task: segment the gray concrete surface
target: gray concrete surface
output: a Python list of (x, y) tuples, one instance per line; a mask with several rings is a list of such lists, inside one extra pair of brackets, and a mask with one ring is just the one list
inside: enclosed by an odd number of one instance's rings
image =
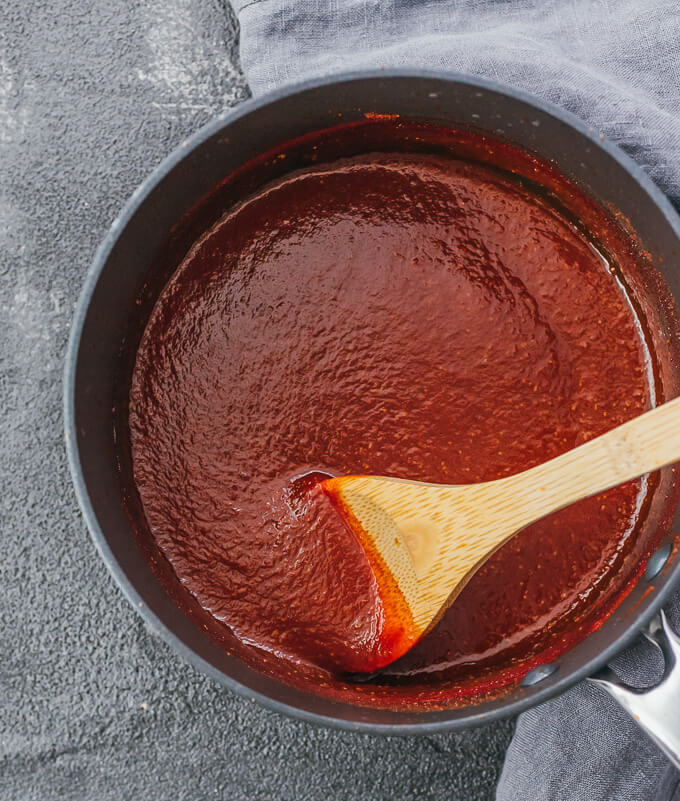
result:
[(491, 798), (511, 729), (508, 723), (456, 735), (411, 739), (382, 739), (318, 729), (269, 713), (221, 689), (187, 665), (149, 633), (115, 587), (91, 543), (71, 489), (62, 439), (61, 388), (63, 358), (74, 304), (94, 249), (126, 197), (169, 150), (213, 115), (248, 95), (237, 65), (237, 29), (225, 0), (3, 0), (0, 11), (0, 472), (0, 800), (106, 799), (287, 799), (296, 800), (458, 799), (480, 801)]

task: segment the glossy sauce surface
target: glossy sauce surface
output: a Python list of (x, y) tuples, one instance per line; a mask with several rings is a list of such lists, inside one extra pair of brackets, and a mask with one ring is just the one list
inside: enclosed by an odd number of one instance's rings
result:
[[(655, 380), (643, 325), (612, 262), (568, 216), (514, 176), (475, 162), (427, 154), (373, 153), (306, 169), (278, 180), (226, 214), (190, 251), (158, 300), (139, 348), (130, 392), (129, 427), (135, 481), (150, 534), (185, 589), (251, 651), (250, 661), (269, 672), (340, 697), (355, 692), (335, 674), (358, 668), (381, 647), (383, 616), (364, 554), (315, 485), (315, 475), (369, 473), (448, 483), (482, 482), (523, 470), (588, 440), (651, 407)], [(523, 531), (484, 565), (435, 629), (415, 649), (388, 669), (383, 692), (394, 701), (402, 688), (457, 687), (491, 679), (519, 661), (564, 647), (612, 604), (632, 574), (622, 569), (654, 487), (637, 480), (561, 511)]]

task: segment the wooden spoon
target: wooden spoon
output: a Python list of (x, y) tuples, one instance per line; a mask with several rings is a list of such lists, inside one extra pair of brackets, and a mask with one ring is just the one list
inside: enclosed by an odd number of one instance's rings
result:
[(364, 548), (376, 578), (383, 606), (384, 628), (389, 640), (382, 657), (368, 669), (377, 670), (407, 652), (434, 625), (483, 563), (501, 546), (522, 529), (541, 518), (568, 505), (680, 459), (680, 398), (676, 398), (554, 459), (507, 478), (470, 485), (441, 485), (377, 476), (350, 476), (326, 479), (322, 485)]

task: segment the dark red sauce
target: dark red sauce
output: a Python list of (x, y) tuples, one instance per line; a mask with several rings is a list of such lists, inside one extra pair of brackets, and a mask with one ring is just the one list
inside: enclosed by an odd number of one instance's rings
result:
[[(139, 346), (129, 398), (129, 433), (134, 475), (148, 533), (181, 584), (203, 610), (225, 625), (225, 645), (261, 670), (328, 695), (376, 705), (446, 705), (508, 685), (540, 659), (552, 658), (599, 624), (626, 591), (665, 524), (676, 495), (657, 477), (634, 481), (563, 510), (523, 531), (485, 564), (431, 634), (372, 683), (359, 688), (343, 680), (341, 671), (363, 669), (385, 644), (382, 610), (365, 556), (315, 482), (319, 475), (370, 473), (449, 483), (481, 482), (518, 472), (561, 453), (637, 415), (676, 389), (670, 377), (664, 382), (644, 301), (630, 287), (644, 272), (629, 242), (552, 170), (507, 147), (467, 134), (456, 154), (380, 151), (307, 167), (280, 178), (228, 211), (192, 248), (160, 295)], [(602, 227), (595, 233), (574, 219), (575, 211)], [(387, 144), (398, 125), (382, 124)], [(414, 127), (422, 142), (428, 129)]]

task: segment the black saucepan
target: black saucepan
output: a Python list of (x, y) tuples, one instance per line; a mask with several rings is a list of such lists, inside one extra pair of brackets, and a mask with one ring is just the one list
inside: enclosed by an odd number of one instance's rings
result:
[[(153, 629), (157, 630), (183, 657), (229, 688), (272, 708), (310, 721), (373, 733), (428, 733), (461, 728), (509, 716), (545, 700), (598, 671), (647, 625), (673, 659), (658, 611), (680, 576), (676, 537), (669, 534), (635, 588), (606, 623), (553, 664), (532, 670), (521, 684), (495, 700), (442, 711), (395, 711), (367, 708), (327, 700), (261, 675), (224, 652), (177, 606), (151, 570), (138, 545), (126, 511), (126, 463), (115, 440), (113, 418), (125, 391), (126, 359), (133, 353), (152, 303), (167, 276), (173, 253), (189, 246), (191, 229), (180, 235), (180, 221), (228, 175), (249, 160), (292, 138), (345, 121), (363, 119), (365, 114), (394, 114), (480, 130), (505, 138), (553, 163), (603, 207), (621, 210), (660, 269), (675, 299), (680, 299), (680, 220), (663, 194), (625, 154), (574, 117), (513, 90), (455, 74), (378, 72), (344, 76), (296, 86), (247, 102), (213, 121), (177, 149), (136, 191), (110, 229), (93, 262), (76, 311), (66, 365), (65, 386), (66, 437), (72, 473), (79, 500), (96, 545), (126, 596)], [(661, 705), (659, 698), (636, 696), (633, 700), (651, 708), (636, 712), (666, 751), (680, 750), (680, 732), (659, 734), (651, 707)], [(680, 704), (680, 681), (669, 669), (664, 692), (674, 691)], [(627, 690), (607, 685), (630, 708), (632, 695)], [(612, 679), (600, 672), (600, 681)]]

